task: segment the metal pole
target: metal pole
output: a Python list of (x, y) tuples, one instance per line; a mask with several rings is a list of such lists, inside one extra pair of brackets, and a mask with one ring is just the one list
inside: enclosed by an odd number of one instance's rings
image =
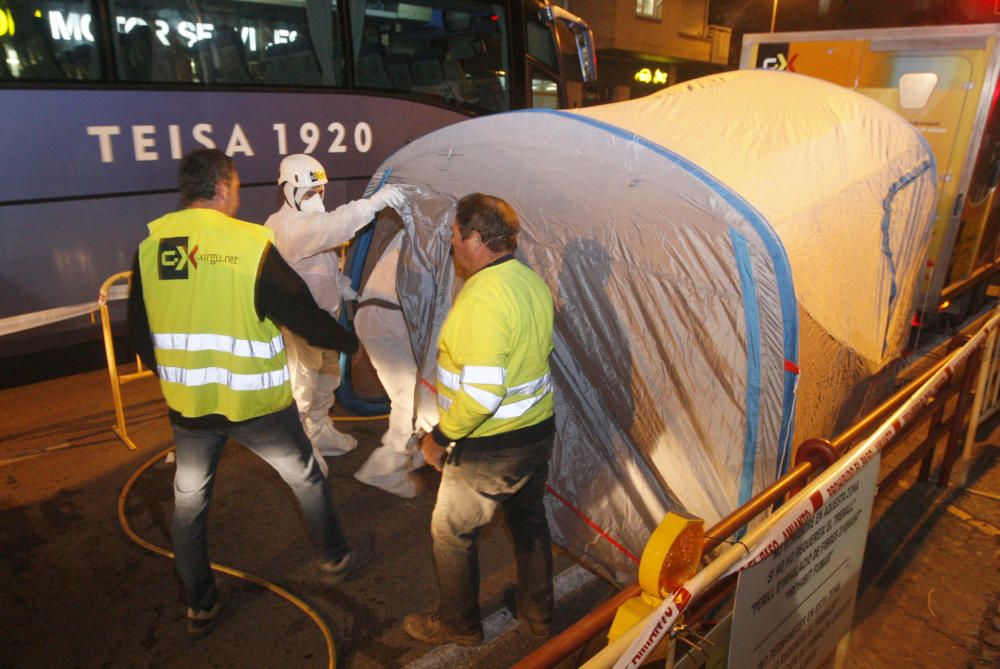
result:
[(969, 463), (982, 411), (987, 382), (993, 368), (997, 334), (995, 329), (989, 334), (980, 365), (973, 405), (961, 457), (958, 464), (956, 485), (963, 487), (967, 484)]
[(776, 15), (778, 7), (778, 0), (773, 0), (772, 13), (770, 28), (770, 32), (773, 33), (775, 32), (776, 19)]

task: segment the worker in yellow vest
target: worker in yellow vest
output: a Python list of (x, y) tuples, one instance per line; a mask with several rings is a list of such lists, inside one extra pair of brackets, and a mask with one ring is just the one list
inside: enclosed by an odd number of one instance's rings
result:
[(228, 437), (245, 446), (273, 466), (292, 489), (300, 505), (308, 529), (320, 555), (319, 574), (324, 582), (337, 583), (362, 566), (372, 554), (370, 537), (350, 548), (344, 537), (324, 477), (305, 434), (292, 397), (283, 339), (277, 325), (287, 326), (314, 345), (351, 352), (358, 349), (357, 339), (315, 303), (306, 285), (274, 249), (272, 230), (233, 218), (239, 205), (239, 178), (232, 159), (216, 149), (196, 149), (179, 163), (179, 188), (184, 208), (150, 222), (148, 237), (140, 243), (133, 268), (128, 317), (131, 340), (142, 361), (157, 373), (168, 408), (176, 453), (172, 534), (176, 565), (186, 590), (188, 632), (197, 636), (211, 630), (229, 587), (212, 576), (207, 548), (206, 522), (216, 468)]
[(412, 637), (429, 643), (475, 645), (484, 639), (479, 609), (478, 534), (501, 506), (514, 539), (518, 581), (515, 612), (539, 638), (549, 635), (553, 608), (551, 538), (542, 500), (555, 433), (549, 357), (553, 349), (553, 301), (548, 287), (536, 273), (513, 257), (520, 226), (515, 210), (502, 199), (475, 193), (460, 199), (452, 226), (451, 247), (456, 270), (466, 280), (444, 322), (438, 342), (437, 377), (439, 423), (420, 443), (426, 462), (443, 472), (431, 523), (434, 558), (439, 589), (439, 606), (433, 611), (405, 616), (404, 628)]

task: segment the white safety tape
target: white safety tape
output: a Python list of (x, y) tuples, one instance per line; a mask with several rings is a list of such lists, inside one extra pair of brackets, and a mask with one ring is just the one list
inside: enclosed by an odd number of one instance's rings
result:
[(777, 512), (752, 530), (742, 542), (731, 547), (664, 601), (656, 611), (645, 619), (644, 627), (614, 664), (615, 669), (635, 668), (640, 666), (670, 630), (692, 599), (718, 580), (734, 572), (741, 571), (765, 559), (796, 533), (823, 504), (860, 472), (921, 409), (929, 403), (954, 374), (959, 364), (968, 358), (988, 332), (1000, 324), (1000, 316), (994, 315), (989, 322), (888, 419), (870, 436), (832, 466), (824, 471)]
[[(99, 310), (102, 300), (61, 307), (8, 317), (0, 319), (0, 336), (35, 328), (93, 313)], [(129, 288), (127, 284), (113, 285), (109, 290), (106, 301), (120, 300), (128, 298)]]

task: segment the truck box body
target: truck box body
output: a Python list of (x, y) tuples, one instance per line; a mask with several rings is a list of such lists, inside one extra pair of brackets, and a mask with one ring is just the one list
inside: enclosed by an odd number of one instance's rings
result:
[(901, 115), (919, 129), (934, 153), (938, 169), (938, 198), (920, 302), (925, 313), (937, 313), (946, 297), (996, 263), (1000, 219), (994, 199), (1000, 171), (1000, 115), (995, 113), (996, 86), (1000, 62), (1000, 24), (754, 34), (744, 35), (740, 69), (779, 69), (812, 76), (855, 90), (878, 101)]

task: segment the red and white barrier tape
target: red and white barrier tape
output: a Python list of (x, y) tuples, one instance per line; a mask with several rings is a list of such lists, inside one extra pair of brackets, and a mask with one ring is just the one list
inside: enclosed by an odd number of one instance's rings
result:
[(123, 284), (110, 287), (108, 296), (97, 301), (61, 307), (8, 317), (0, 319), (0, 336), (39, 327), (93, 313), (108, 301), (126, 299), (128, 295), (128, 286)]

